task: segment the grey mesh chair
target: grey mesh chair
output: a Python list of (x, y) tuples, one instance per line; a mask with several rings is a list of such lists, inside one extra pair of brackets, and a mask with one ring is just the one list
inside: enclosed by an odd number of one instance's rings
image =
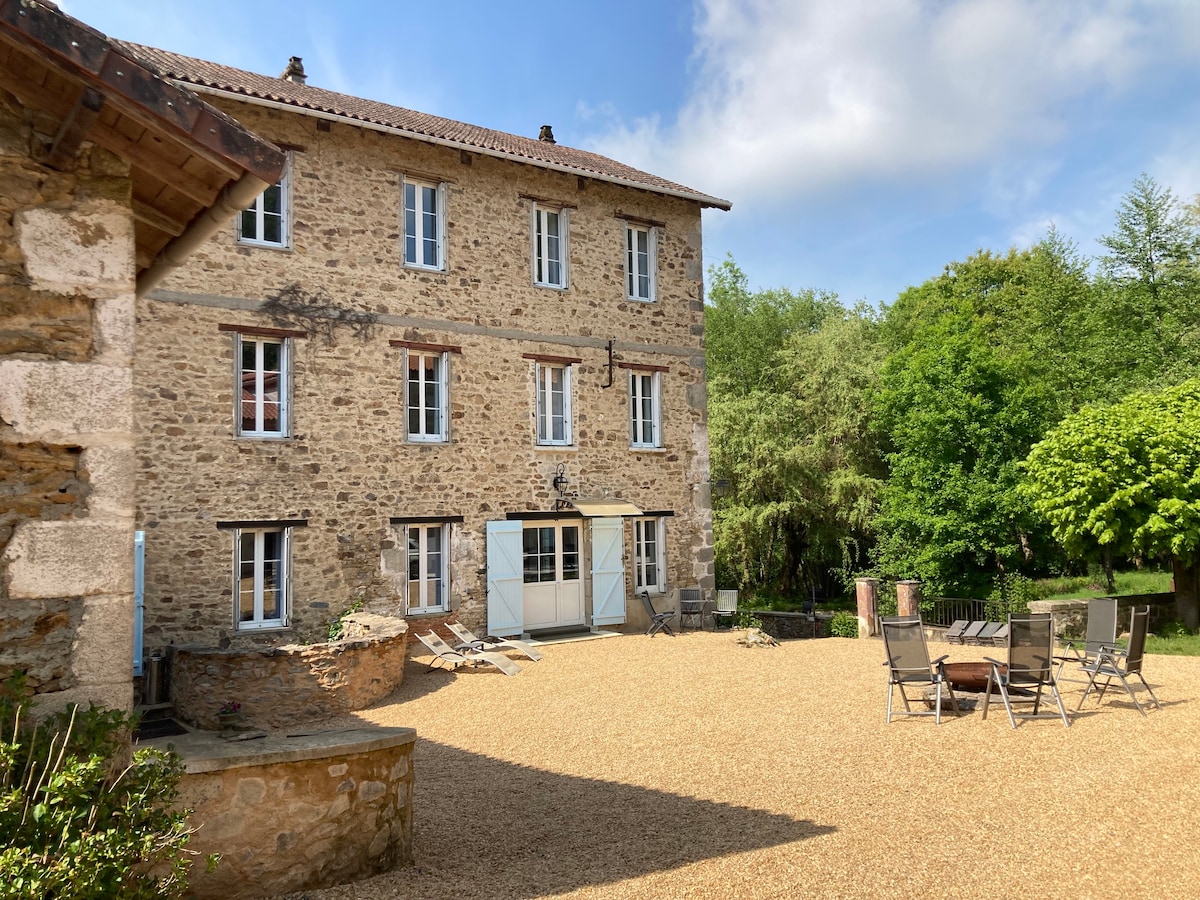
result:
[(1100, 648), (1094, 660), (1080, 667), (1090, 676), (1087, 687), (1077, 709), (1081, 707), (1095, 685), (1097, 678), (1104, 678), (1105, 682), (1099, 689), (1098, 702), (1102, 701), (1105, 691), (1114, 678), (1118, 679), (1143, 717), (1147, 715), (1128, 681), (1128, 677), (1136, 675), (1146, 689), (1156, 709), (1161, 709), (1160, 703), (1141, 673), (1150, 607), (1146, 607), (1132, 611), (1128, 648), (1122, 650), (1112, 645)]
[[(1055, 712), (1039, 713), (1044, 688), (1049, 687), (1065, 727), (1071, 724), (1060, 696), (1055, 677), (1055, 661), (1053, 655), (1053, 621), (1050, 614), (1009, 615), (1008, 651), (1006, 663), (986, 656), (986, 661), (991, 664), (982, 709), (982, 719), (987, 717), (993, 686), (997, 686), (1013, 728), (1019, 719), (1054, 717)], [(1013, 704), (1019, 702), (1032, 702), (1032, 713), (1014, 713)]]
[(650, 617), (650, 624), (645, 633), (653, 638), (660, 630), (671, 636), (675, 635), (669, 624), (676, 614), (674, 610), (659, 612), (655, 610), (648, 591), (643, 590), (640, 594), (644, 606)]
[(1070, 663), (1086, 664), (1093, 663), (1102, 649), (1114, 647), (1117, 630), (1118, 603), (1116, 598), (1095, 598), (1088, 601), (1087, 610), (1086, 635), (1081, 647), (1077, 641), (1068, 640), (1061, 656), (1056, 657), (1059, 663), (1056, 675), (1059, 681), (1077, 681), (1088, 682), (1089, 678), (1062, 678), (1063, 668)]
[(705, 607), (702, 590), (698, 588), (684, 588), (679, 590), (679, 611), (680, 619), (679, 626), (681, 633), (689, 621), (695, 626), (703, 630)]
[[(880, 620), (887, 659), (884, 664), (889, 667), (887, 711), (886, 721), (890, 723), (892, 715), (933, 715), (936, 724), (940, 724), (943, 688), (947, 693), (956, 716), (961, 715), (952, 687), (945, 676), (944, 665), (946, 655), (930, 661), (923, 626), (918, 615), (902, 617), (884, 617)], [(923, 687), (936, 688), (934, 710), (924, 709), (924, 698), (914, 698), (921, 708), (914, 710), (906, 691), (906, 687)], [(893, 696), (898, 687), (904, 706), (904, 712), (893, 711)]]

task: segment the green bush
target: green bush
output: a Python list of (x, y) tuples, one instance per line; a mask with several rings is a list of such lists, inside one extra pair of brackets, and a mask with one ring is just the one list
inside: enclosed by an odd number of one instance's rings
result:
[(736, 627), (740, 629), (762, 628), (762, 621), (749, 611), (743, 610), (739, 610), (736, 614)]
[(1004, 574), (997, 578), (993, 590), (986, 599), (984, 616), (989, 621), (1007, 621), (1009, 613), (1023, 614), (1029, 612), (1029, 603), (1046, 598), (1048, 594), (1047, 588), (1022, 575), (1016, 574)]
[(830, 621), (830, 635), (836, 637), (859, 638), (859, 621), (857, 616), (849, 612), (841, 611), (835, 614)]
[(93, 898), (143, 898), (178, 897), (184, 892), (191, 855), (185, 848), (191, 832), (185, 819), (189, 811), (172, 809), (183, 765), (175, 753), (145, 748), (129, 752), (127, 739), (135, 719), (94, 705), (85, 711), (75, 706), (38, 724), (30, 723), (23, 682), (19, 676), (0, 684), (0, 835), (4, 836), (0, 857), (0, 900), (89, 900)]
[(350, 605), (343, 609), (341, 613), (329, 623), (327, 631), (329, 642), (338, 641), (343, 635), (345, 619), (349, 616), (362, 610), (364, 605), (364, 600), (360, 598)]

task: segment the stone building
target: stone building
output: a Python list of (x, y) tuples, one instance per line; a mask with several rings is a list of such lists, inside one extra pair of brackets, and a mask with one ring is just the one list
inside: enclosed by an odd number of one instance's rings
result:
[(561, 628), (641, 628), (647, 619), (637, 595), (644, 590), (664, 603), (681, 587), (713, 588), (703, 333), (701, 209), (729, 203), (593, 154), (556, 144), (547, 125), (537, 139), (517, 137), (307, 85), (301, 60), (293, 58), (278, 79), (150, 48), (128, 47), (288, 153), (284, 176), (137, 304), (139, 352), (135, 364), (138, 528), (145, 532), (145, 647), (241, 647), (323, 639), (330, 621), (352, 604), (405, 618), (419, 631), (451, 616), (498, 636)]
[(0, 0), (0, 679), (22, 671), (42, 713), (70, 703), (94, 702), (122, 710), (132, 706), (134, 611), (134, 298), (280, 176), (284, 155), (190, 93), (166, 81), (101, 34), (46, 4)]

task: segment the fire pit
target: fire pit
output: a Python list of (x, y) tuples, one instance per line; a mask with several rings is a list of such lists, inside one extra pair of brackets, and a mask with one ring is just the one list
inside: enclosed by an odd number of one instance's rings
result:
[[(978, 693), (985, 692), (992, 664), (981, 661), (972, 661), (970, 662), (948, 662), (944, 663), (945, 676), (955, 690)], [(992, 694), (1000, 693), (998, 687), (993, 685)]]

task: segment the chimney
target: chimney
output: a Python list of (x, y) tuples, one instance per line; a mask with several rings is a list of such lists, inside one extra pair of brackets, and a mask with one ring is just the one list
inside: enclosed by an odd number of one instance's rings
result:
[(556, 144), (551, 125), (541, 125), (538, 137), (539, 141), (551, 144)]
[(302, 63), (302, 57), (291, 56), (287, 65), (280, 78), (303, 86), (306, 82), (306, 77)]

